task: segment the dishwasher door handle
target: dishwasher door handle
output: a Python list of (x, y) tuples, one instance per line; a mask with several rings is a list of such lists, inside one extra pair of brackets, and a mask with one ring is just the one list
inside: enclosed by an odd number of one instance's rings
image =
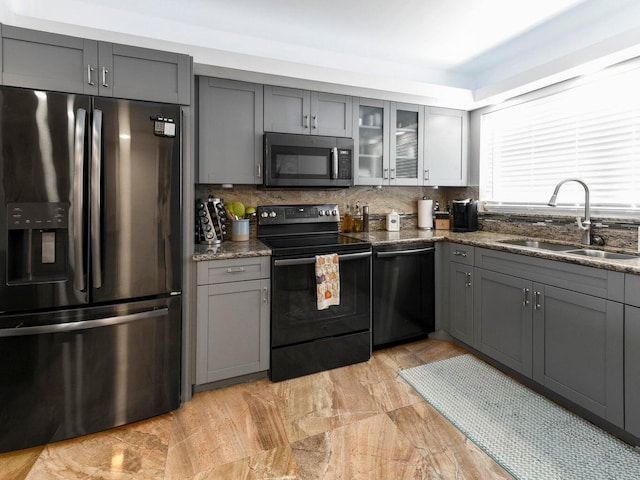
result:
[(425, 253), (434, 252), (436, 247), (425, 247), (427, 248), (414, 249), (410, 250), (388, 251), (384, 251), (376, 252), (376, 258), (388, 258), (398, 256), (413, 255)]
[[(315, 264), (317, 258), (313, 257), (305, 257), (301, 258), (285, 259), (274, 260), (273, 263), (274, 266), (289, 266), (294, 265)], [(361, 259), (371, 257), (371, 252), (359, 252), (361, 253), (343, 254), (339, 254), (339, 262)]]

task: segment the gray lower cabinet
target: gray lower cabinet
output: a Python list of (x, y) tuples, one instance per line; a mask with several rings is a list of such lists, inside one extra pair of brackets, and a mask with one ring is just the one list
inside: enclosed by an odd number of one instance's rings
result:
[(11, 26), (1, 25), (2, 41), (2, 84), (37, 89), (179, 104), (190, 104), (191, 62), (189, 55), (185, 55), (43, 32)]
[(473, 293), (474, 289), (473, 266), (468, 264), (451, 261), (449, 267), (449, 307), (450, 311), (449, 324), (449, 334), (466, 344), (474, 346), (473, 315)]
[(474, 345), (477, 349), (512, 369), (528, 377), (532, 376), (532, 312), (530, 303), (531, 287), (531, 282), (517, 277), (481, 269), (476, 269), (476, 273), (474, 297), (474, 317), (476, 321), (474, 331)]
[(199, 385), (268, 370), (269, 366), (270, 290), (270, 257), (252, 257), (240, 259), (199, 262), (197, 268), (196, 382)]
[(624, 365), (623, 350), (624, 328), (624, 277), (623, 273), (480, 248), (475, 252), (475, 271), (474, 312), (475, 347), (489, 356), (525, 375), (531, 376), (539, 384), (619, 427), (624, 427)]
[(624, 358), (623, 354), (624, 322), (623, 304), (577, 292), (545, 285), (533, 284), (534, 301), (533, 332), (533, 380), (621, 428), (624, 426)]
[(625, 391), (625, 430), (640, 438), (640, 275), (626, 274), (625, 279)]
[(265, 131), (274, 132), (342, 137), (352, 137), (352, 97), (348, 96), (266, 85), (264, 89), (264, 125)]
[(625, 308), (625, 430), (639, 438), (640, 436), (640, 308), (627, 305)]
[(198, 127), (199, 165), (198, 178), (201, 183), (262, 184), (263, 140), (263, 85), (206, 77), (199, 77), (198, 82), (199, 93), (198, 106)]

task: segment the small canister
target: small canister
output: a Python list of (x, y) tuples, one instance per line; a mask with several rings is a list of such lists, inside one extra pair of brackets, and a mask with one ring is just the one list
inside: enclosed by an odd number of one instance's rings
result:
[(388, 213), (386, 218), (387, 220), (386, 227), (387, 231), (399, 231), (400, 227), (399, 214), (394, 210), (393, 210), (389, 213)]

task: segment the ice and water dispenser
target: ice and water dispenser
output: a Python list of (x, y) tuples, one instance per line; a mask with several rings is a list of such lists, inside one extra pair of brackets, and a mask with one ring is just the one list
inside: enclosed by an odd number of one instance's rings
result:
[(59, 281), (63, 281), (67, 279), (69, 231), (69, 221), (68, 216), (69, 204), (62, 202), (44, 202), (42, 203), (11, 203), (7, 205), (8, 222), (7, 267), (7, 285), (16, 285)]

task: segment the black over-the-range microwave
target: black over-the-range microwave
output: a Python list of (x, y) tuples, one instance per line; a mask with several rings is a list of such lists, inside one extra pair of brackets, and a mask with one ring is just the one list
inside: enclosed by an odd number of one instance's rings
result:
[(264, 187), (304, 187), (345, 188), (353, 185), (353, 139), (349, 138), (273, 133), (264, 133)]

